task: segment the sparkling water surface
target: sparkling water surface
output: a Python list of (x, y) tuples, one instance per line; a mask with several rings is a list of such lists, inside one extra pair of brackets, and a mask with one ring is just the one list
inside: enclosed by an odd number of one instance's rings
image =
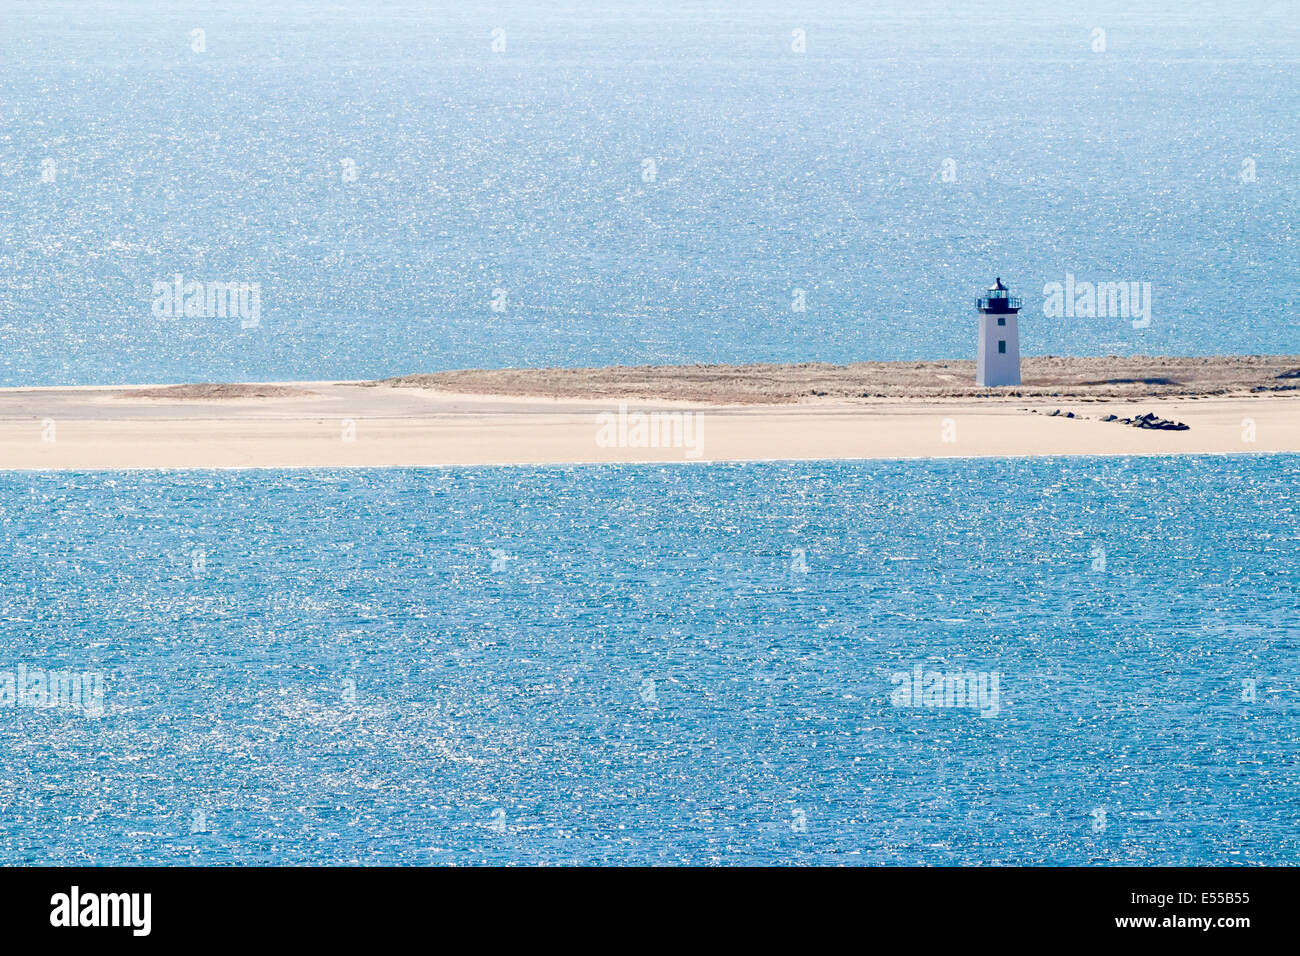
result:
[[(1, 666), (103, 671), (104, 714), (0, 706), (0, 859), (7, 863), (847, 863), (1250, 864), (1295, 862), (1297, 849), (1300, 455), (1211, 457), (242, 472), (0, 473)], [(999, 675), (998, 712), (894, 706), (892, 676), (919, 666)]]
[[(1026, 355), (1297, 353), (1300, 24), (1294, 2), (1026, 3), (664, 2), (650, 4), (349, 2), (0, 2), (0, 386), (376, 377), (445, 368), (703, 362), (888, 360), (974, 357), (974, 297), (999, 274), (1024, 298), (1023, 347)], [(188, 280), (261, 283), (260, 327), (244, 329), (236, 318), (156, 319), (152, 284), (179, 274)], [(1136, 329), (1129, 318), (1046, 318), (1042, 288), (1069, 275), (1091, 282), (1151, 283), (1151, 325)]]

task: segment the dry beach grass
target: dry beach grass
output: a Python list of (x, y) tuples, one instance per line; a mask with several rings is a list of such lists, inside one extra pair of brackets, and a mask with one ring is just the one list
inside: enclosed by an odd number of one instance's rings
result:
[(886, 399), (1002, 399), (1008, 396), (1091, 400), (1151, 397), (1201, 397), (1300, 391), (1300, 356), (1156, 357), (1066, 357), (1044, 356), (1023, 359), (1021, 387), (989, 390), (975, 385), (975, 363), (971, 360), (912, 362), (866, 362), (840, 366), (820, 363), (761, 365), (621, 366), (595, 368), (466, 370), (404, 376), (387, 380), (386, 384), (463, 393), (561, 398), (686, 401), (720, 405), (785, 404), (799, 402)]

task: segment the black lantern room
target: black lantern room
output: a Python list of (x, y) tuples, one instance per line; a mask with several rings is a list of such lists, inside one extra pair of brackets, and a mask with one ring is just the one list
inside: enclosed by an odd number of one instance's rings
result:
[(980, 312), (986, 314), (1017, 314), (1021, 307), (1021, 299), (1017, 297), (1010, 297), (1008, 288), (1001, 281), (999, 276), (993, 285), (989, 287), (987, 295), (977, 300), (977, 307)]

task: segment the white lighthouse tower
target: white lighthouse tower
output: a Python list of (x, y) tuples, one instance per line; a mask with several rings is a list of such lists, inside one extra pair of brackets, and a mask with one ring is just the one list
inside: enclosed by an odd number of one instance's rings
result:
[(1018, 315), (1022, 301), (1017, 297), (1008, 297), (1008, 290), (999, 277), (985, 296), (977, 300), (977, 307), (980, 314), (979, 337), (977, 360), (977, 384), (984, 387), (1017, 386), (1021, 383), (1018, 332)]

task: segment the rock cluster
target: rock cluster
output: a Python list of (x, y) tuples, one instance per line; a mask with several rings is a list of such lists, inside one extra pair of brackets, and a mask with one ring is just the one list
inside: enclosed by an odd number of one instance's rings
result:
[(1112, 414), (1105, 416), (1102, 421), (1113, 421), (1141, 428), (1159, 430), (1180, 431), (1189, 430), (1190, 426), (1183, 423), (1161, 418), (1149, 412), (1132, 418), (1119, 418)]
[[(1145, 413), (1131, 418), (1120, 418), (1114, 414), (1109, 414), (1097, 420), (1104, 422), (1117, 422), (1135, 427), (1155, 430), (1178, 431), (1190, 430), (1190, 426), (1183, 423), (1161, 418), (1152, 413)], [(1047, 417), (1057, 417), (1088, 420), (1092, 416), (1082, 415), (1077, 415), (1073, 412), (1063, 412), (1060, 408), (1044, 413)], [(1032, 414), (1038, 414), (1038, 409), (1021, 409)]]

